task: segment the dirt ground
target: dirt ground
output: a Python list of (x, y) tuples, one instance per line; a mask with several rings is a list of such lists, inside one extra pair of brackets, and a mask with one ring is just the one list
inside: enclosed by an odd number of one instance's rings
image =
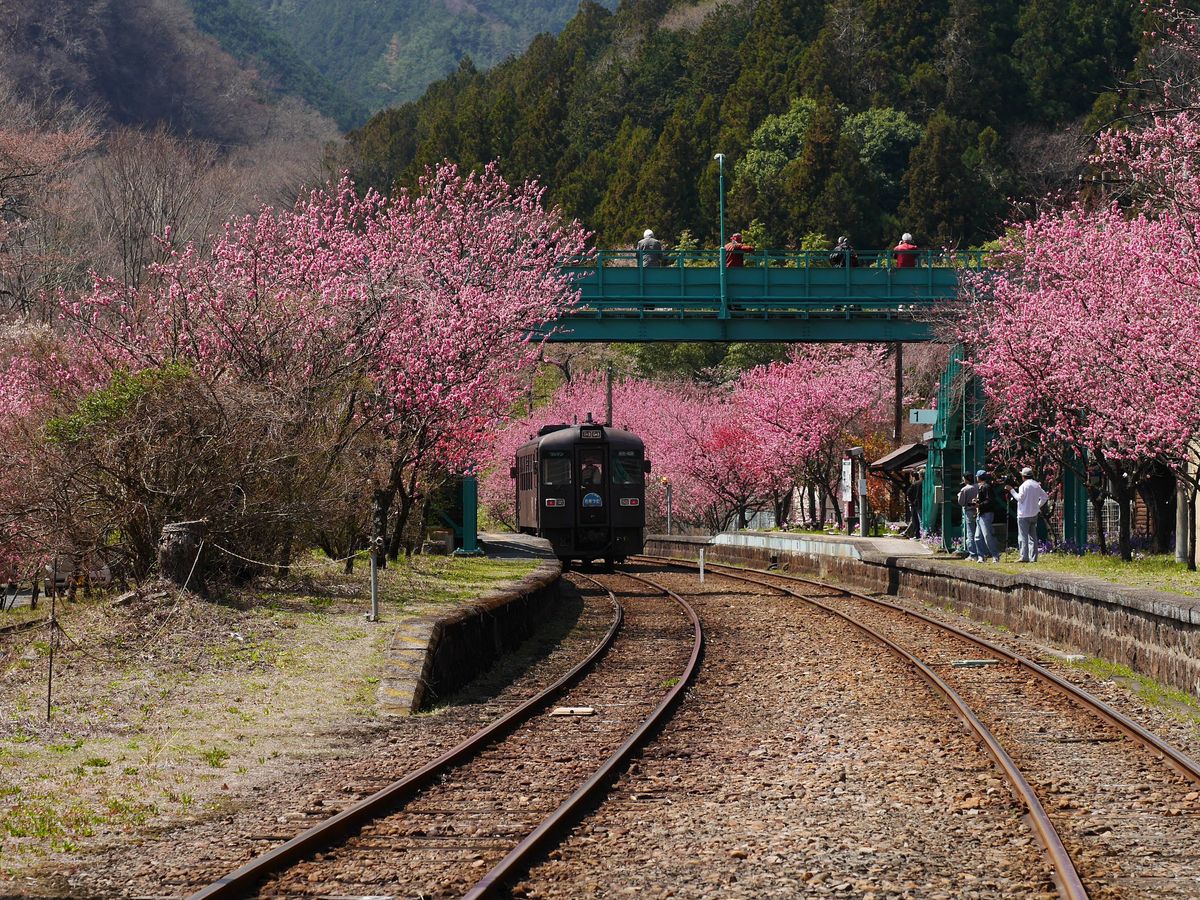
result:
[(143, 595), (116, 606), (112, 594), (57, 605), (59, 631), (54, 647), (51, 713), (47, 722), (47, 693), (51, 646), (49, 628), (0, 633), (0, 662), (4, 675), (0, 701), (0, 896), (28, 894), (44, 871), (101, 848), (221, 813), (240, 798), (305, 763), (352, 755), (390, 727), (374, 708), (385, 643), (402, 617), (433, 603), (453, 603), (532, 570), (533, 561), (478, 561), (429, 557), (385, 571), (381, 584), (382, 622), (367, 623), (368, 594), (365, 571), (351, 576), (321, 572), (283, 582), (266, 581), (216, 600), (171, 592)]

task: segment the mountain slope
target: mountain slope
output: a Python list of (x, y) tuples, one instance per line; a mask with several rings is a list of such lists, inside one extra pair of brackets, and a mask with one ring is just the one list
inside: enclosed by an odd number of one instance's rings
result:
[(468, 56), (485, 69), (524, 49), (538, 32), (558, 32), (575, 12), (579, 0), (339, 0), (239, 0), (255, 7), (269, 24), (336, 87), (373, 111), (419, 96), (429, 83), (450, 73)]
[(272, 29), (260, 12), (243, 0), (191, 0), (197, 26), (218, 40), (222, 47), (239, 61), (252, 64), (282, 93), (300, 96), (317, 109), (334, 120), (345, 130), (360, 124), (368, 117), (367, 109), (329, 81), (284, 38)]
[(0, 86), (36, 104), (67, 105), (95, 112), (104, 123), (142, 127), (164, 125), (175, 131), (227, 145), (250, 145), (266, 136), (327, 137), (332, 125), (298, 100), (276, 97), (255, 73), (242, 67), (194, 25), (186, 0), (38, 0), (37, 4), (15, 0), (0, 0)]

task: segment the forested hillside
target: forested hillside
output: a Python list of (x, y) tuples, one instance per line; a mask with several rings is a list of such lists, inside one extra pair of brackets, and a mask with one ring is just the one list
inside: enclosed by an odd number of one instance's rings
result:
[(298, 99), (278, 96), (252, 71), (241, 66), (195, 26), (186, 0), (83, 0), (0, 0), (0, 100), (10, 94), (48, 115), (51, 109), (85, 111), (102, 125), (164, 126), (173, 132), (223, 144), (243, 146), (268, 140), (299, 140), (333, 137), (331, 124)]
[(247, 0), (190, 0), (198, 27), (215, 38), (225, 50), (238, 59), (254, 66), (279, 92), (299, 96), (347, 130), (367, 119), (367, 109), (323, 76), (311, 61), (301, 56), (289, 42), (272, 29), (261, 12)]
[[(454, 70), (462, 59), (469, 56), (485, 69), (524, 49), (538, 32), (558, 32), (577, 9), (577, 0), (331, 0), (191, 0), (197, 9), (251, 7), (262, 15), (271, 27), (340, 91), (371, 111), (418, 97), (429, 84)], [(275, 57), (279, 51), (274, 44), (258, 55)]]
[(912, 231), (923, 245), (974, 245), (994, 237), (1011, 209), (1008, 198), (1039, 196), (1075, 182), (1085, 160), (1089, 133), (1119, 110), (1142, 35), (1136, 4), (1123, 0), (739, 0), (695, 2), (624, 0), (615, 13), (587, 0), (559, 37), (538, 36), (525, 54), (484, 74), (467, 63), (412, 103), (380, 113), (353, 136), (362, 180), (381, 186), (412, 182), (420, 169), (445, 157), (473, 166), (498, 156), (508, 176), (537, 176), (550, 186), (552, 197), (595, 230), (601, 243), (630, 242), (648, 226), (672, 242), (685, 230), (710, 243), (715, 238), (718, 201), (716, 151), (726, 153), (729, 224), (774, 245), (817, 246), (843, 231), (861, 248), (894, 243), (901, 231)]

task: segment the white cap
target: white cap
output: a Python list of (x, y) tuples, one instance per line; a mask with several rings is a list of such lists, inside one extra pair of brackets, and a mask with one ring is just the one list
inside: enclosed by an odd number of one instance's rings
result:
[(645, 229), (643, 237), (646, 238), (653, 238), (655, 233), (650, 229)]
[(912, 242), (913, 238), (912, 234), (907, 232), (902, 235), (901, 240), (904, 242)]
[(1031, 467), (1026, 467), (1021, 470), (1021, 476), (1028, 478), (1032, 478), (1034, 475), (1034, 471)]

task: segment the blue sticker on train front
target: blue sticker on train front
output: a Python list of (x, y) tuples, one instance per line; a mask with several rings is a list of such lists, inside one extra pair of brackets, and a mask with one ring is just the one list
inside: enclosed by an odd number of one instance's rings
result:
[(593, 492), (591, 492), (584, 495), (582, 499), (582, 507), (603, 507), (603, 501), (600, 495)]

